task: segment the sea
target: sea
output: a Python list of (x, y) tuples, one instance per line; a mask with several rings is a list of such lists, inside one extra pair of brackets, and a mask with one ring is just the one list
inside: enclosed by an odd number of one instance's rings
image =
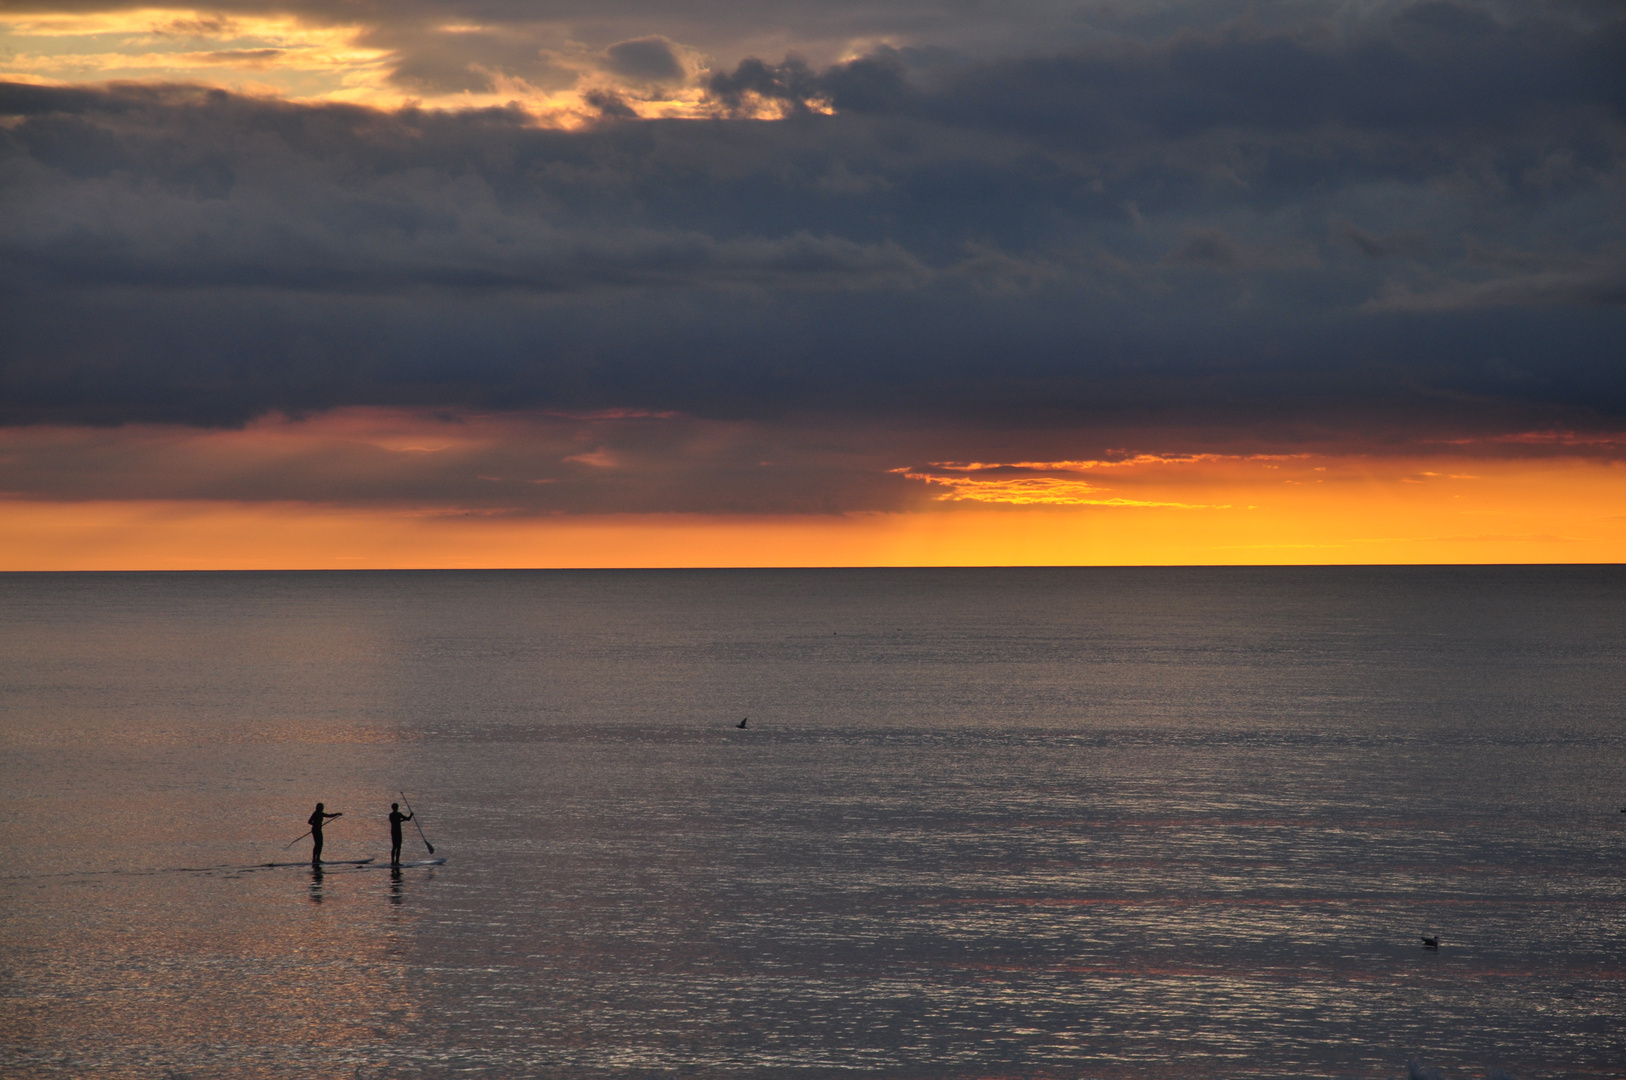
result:
[[(34, 1078), (560, 1078), (564, 1080), (971, 1078), (1363, 1078), (1397, 1080), (1626, 1077), (1626, 567), (1554, 566), (0, 574), (0, 1077)], [(412, 809), (402, 858), (439, 865), (388, 868), (390, 804)], [(323, 867), (312, 869), (306, 820), (319, 800), (330, 813)]]

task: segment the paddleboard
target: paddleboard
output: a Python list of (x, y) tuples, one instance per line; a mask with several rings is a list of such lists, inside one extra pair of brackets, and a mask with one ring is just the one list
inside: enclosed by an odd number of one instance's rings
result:
[(402, 869), (409, 868), (438, 866), (446, 863), (446, 856), (436, 858), (391, 864), (384, 863), (378, 864), (377, 868)]
[[(318, 865), (324, 867), (350, 865), (365, 865), (375, 861), (374, 857), (360, 859), (338, 860), (322, 860)], [(299, 862), (274, 862), (262, 864), (256, 864), (256, 868), (270, 868), (304, 866), (312, 866), (309, 860)]]

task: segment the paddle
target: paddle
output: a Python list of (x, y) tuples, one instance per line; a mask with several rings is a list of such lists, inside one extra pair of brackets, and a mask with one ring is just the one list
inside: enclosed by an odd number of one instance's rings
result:
[[(289, 842), (282, 850), (286, 850), (307, 837), (311, 836), (312, 830), (308, 829), (304, 834), (302, 834), (293, 841)], [(343, 816), (342, 812), (331, 815), (326, 815), (329, 819)]]
[(403, 791), (401, 791), (402, 801), (408, 808), (409, 814), (411, 814), (421, 838), (425, 844), (429, 854), (433, 855), (435, 851), (433, 845), (428, 842), (414, 811)]

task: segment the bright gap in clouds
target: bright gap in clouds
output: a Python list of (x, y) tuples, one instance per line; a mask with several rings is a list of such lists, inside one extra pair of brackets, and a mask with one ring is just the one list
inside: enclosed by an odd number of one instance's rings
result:
[(120, 570), (816, 566), (1139, 565), (1620, 562), (1626, 549), (1626, 516), (1609, 511), (1626, 503), (1626, 479), (1620, 472), (1566, 462), (1535, 468), (1505, 466), (1479, 474), (1473, 491), (1445, 497), (1375, 476), (1340, 492), (1233, 490), (1230, 496), (1265, 499), (1246, 509), (1124, 507), (988, 509), (786, 517), (649, 514), (517, 518), (474, 511), (429, 513), (312, 504), (145, 501), (50, 503), (8, 499), (0, 516), (0, 563), (10, 570)]
[(573, 38), (568, 27), (533, 23), (477, 24), (437, 21), (347, 21), (354, 14), (339, 6), (315, 18), (296, 13), (251, 11), (231, 14), (190, 8), (0, 13), (0, 79), (55, 85), (110, 82), (189, 83), (302, 102), (339, 102), (387, 109), (414, 107), (461, 109), (519, 106), (543, 125), (570, 128), (608, 114), (648, 118), (706, 116), (717, 112), (703, 86), (708, 61), (699, 51), (655, 34), (593, 47)]
[(140, 9), (123, 11), (0, 14), (0, 77), (54, 83), (78, 83), (122, 80), (203, 83), (249, 93), (271, 93), (291, 98), (372, 102), (379, 99), (390, 51), (358, 44), (362, 28), (354, 25), (316, 25), (292, 15), (222, 15), (187, 9)]
[(389, 410), (347, 410), (303, 423), (273, 418), (234, 432), (165, 427), (9, 429), (0, 438), (13, 488), (0, 503), (0, 564), (13, 570), (96, 569), (1136, 564), (1617, 561), (1626, 549), (1626, 465), (1605, 460), (1484, 456), (1457, 450), (1387, 457), (1356, 453), (1140, 453), (1100, 459), (887, 467), (903, 447), (889, 432), (846, 432), (846, 461), (830, 454), (829, 432), (610, 412), (594, 416), (468, 416), (449, 421)]

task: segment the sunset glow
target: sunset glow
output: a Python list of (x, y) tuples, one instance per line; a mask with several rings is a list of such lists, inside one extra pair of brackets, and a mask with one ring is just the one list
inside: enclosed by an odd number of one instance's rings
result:
[[(1169, 564), (1608, 562), (1626, 554), (1626, 463), (1565, 457), (1535, 460), (1453, 456), (1142, 454), (1120, 460), (958, 465), (953, 473), (876, 468), (893, 479), (892, 508), (829, 514), (594, 513), (568, 509), (571, 487), (609, 472), (628, 485), (706, 483), (720, 446), (751, 439), (741, 432), (689, 434), (675, 456), (660, 461), (604, 448), (625, 418), (559, 421), (574, 435), (499, 419), (473, 420), (461, 438), (440, 429), (411, 433), (407, 416), (349, 413), (304, 427), (282, 421), (235, 432), (26, 430), (5, 440), (10, 462), (90, 460), (117, 486), (120, 467), (161, 472), (172, 486), (143, 498), (87, 497), (63, 502), (14, 491), (0, 506), (0, 563), (11, 569), (112, 569)], [(324, 503), (278, 498), (280, 472), (308, 476), (320, 469), (335, 497)], [(403, 500), (402, 494), (462, 488), (461, 472), (484, 491), (479, 501)], [(526, 447), (528, 473), (513, 477), (515, 447)], [(203, 497), (208, 490), (249, 495), (259, 485), (258, 498)]]

